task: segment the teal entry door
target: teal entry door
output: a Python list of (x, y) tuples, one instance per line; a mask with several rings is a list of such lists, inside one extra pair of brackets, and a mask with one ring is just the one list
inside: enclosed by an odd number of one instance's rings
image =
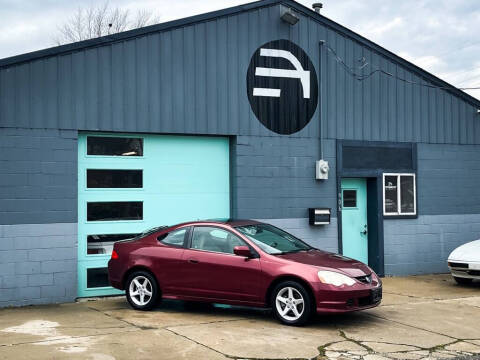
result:
[(228, 218), (230, 213), (229, 138), (219, 137), (129, 134), (80, 133), (78, 140), (78, 296), (82, 297), (117, 294), (122, 293), (109, 286), (107, 271), (107, 263), (110, 258), (114, 243), (120, 240), (131, 238), (149, 228), (192, 220), (218, 218)]
[(367, 198), (366, 179), (362, 178), (345, 178), (341, 180), (342, 213), (341, 217), (342, 221), (342, 241), (343, 255), (360, 261), (368, 265), (368, 239), (367, 216)]

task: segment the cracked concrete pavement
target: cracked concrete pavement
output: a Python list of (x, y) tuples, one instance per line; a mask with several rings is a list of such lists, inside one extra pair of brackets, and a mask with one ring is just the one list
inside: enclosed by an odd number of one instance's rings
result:
[(380, 307), (362, 312), (339, 315), (318, 316), (307, 326), (298, 328), (284, 326), (275, 321), (268, 311), (235, 307), (191, 305), (180, 302), (165, 302), (152, 312), (132, 311), (124, 298), (107, 298), (67, 304), (0, 309), (0, 359), (89, 359), (96, 360), (129, 359), (334, 359), (382, 360), (387, 359), (451, 359), (461, 356), (480, 356), (480, 282), (469, 286), (457, 286), (448, 274), (384, 279), (384, 299)]

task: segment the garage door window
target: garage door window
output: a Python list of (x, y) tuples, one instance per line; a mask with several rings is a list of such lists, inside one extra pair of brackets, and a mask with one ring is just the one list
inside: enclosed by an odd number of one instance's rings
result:
[(416, 187), (415, 174), (383, 174), (383, 189), (384, 211), (384, 216), (399, 216), (416, 215)]
[(133, 238), (139, 234), (133, 233), (126, 234), (105, 234), (87, 235), (87, 255), (110, 255), (112, 252), (114, 243), (123, 240)]
[(143, 170), (128, 170), (106, 169), (87, 169), (87, 188), (143, 188)]
[(110, 221), (133, 220), (143, 220), (143, 202), (139, 201), (133, 201), (131, 202), (91, 202), (87, 203), (87, 221)]
[(119, 156), (143, 156), (143, 138), (117, 137), (87, 136), (87, 155)]

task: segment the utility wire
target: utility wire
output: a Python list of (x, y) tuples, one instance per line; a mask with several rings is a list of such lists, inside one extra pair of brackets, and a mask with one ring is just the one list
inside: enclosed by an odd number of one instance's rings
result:
[[(346, 71), (346, 72), (359, 81), (363, 81), (369, 78), (375, 74), (380, 73), (398, 80), (412, 85), (416, 85), (439, 89), (451, 89), (451, 87), (442, 86), (438, 86), (425, 83), (421, 83), (405, 79), (397, 76), (387, 71), (378, 68), (373, 70), (369, 73), (365, 74), (360, 74), (356, 73), (355, 69), (348, 66), (345, 62), (336, 52), (336, 51), (327, 44), (326, 41), (320, 41), (321, 44), (332, 54), (335, 59)], [(480, 89), (480, 86), (476, 87), (470, 87), (456, 88), (462, 90), (475, 90)]]

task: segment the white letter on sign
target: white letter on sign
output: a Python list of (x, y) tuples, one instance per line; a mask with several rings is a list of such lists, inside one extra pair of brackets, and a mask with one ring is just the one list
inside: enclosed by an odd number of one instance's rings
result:
[[(271, 49), (260, 48), (260, 56), (277, 57), (287, 59), (295, 68), (295, 70), (271, 68), (256, 67), (255, 75), (258, 76), (272, 77), (295, 78), (299, 79), (302, 85), (304, 98), (309, 99), (310, 97), (310, 71), (305, 71), (296, 57), (290, 52), (285, 50)], [(280, 97), (281, 89), (265, 88), (253, 88), (253, 96)]]

